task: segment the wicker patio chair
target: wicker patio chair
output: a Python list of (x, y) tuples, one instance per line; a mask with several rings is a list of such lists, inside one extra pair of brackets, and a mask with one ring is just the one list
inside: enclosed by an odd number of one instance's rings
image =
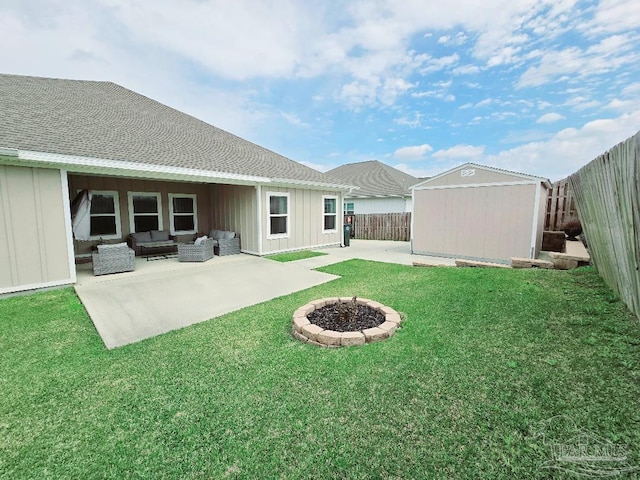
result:
[(93, 272), (95, 276), (130, 271), (135, 270), (135, 252), (124, 243), (112, 245), (98, 245), (97, 252), (92, 252)]
[(194, 243), (192, 244), (178, 244), (178, 260), (181, 262), (204, 262), (210, 260), (214, 255), (214, 240), (211, 238), (207, 238), (202, 240), (199, 244)]

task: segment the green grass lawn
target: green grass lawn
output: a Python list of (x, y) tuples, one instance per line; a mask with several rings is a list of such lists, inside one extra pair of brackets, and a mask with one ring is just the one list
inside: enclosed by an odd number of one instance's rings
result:
[[(555, 473), (540, 467), (552, 457), (540, 434), (542, 423), (563, 414), (582, 432), (598, 435), (627, 448), (628, 464), (640, 466), (640, 329), (637, 322), (590, 268), (568, 272), (535, 270), (420, 268), (353, 260), (321, 269), (343, 277), (326, 284), (113, 351), (106, 350), (72, 288), (0, 300), (0, 478), (395, 478), (548, 478)], [(296, 308), (318, 297), (354, 295), (375, 299), (407, 315), (402, 329), (388, 341), (347, 349), (330, 350), (301, 344), (290, 336), (291, 316)], [(556, 434), (570, 437), (575, 433), (568, 427)]]
[(300, 251), (290, 252), (285, 253), (266, 256), (266, 258), (277, 261), (282, 262), (289, 262), (319, 256), (327, 255), (327, 253), (307, 250)]

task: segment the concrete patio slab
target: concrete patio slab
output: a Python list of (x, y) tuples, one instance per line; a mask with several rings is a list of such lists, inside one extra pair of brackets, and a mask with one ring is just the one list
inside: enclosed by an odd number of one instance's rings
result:
[(106, 347), (110, 349), (132, 343), (219, 316), (252, 305), (328, 282), (338, 277), (293, 265), (247, 255), (235, 255), (231, 257), (217, 257), (202, 264), (182, 264), (173, 259), (148, 262), (139, 259), (137, 271), (94, 278), (89, 271), (79, 270), (75, 289), (91, 318)]

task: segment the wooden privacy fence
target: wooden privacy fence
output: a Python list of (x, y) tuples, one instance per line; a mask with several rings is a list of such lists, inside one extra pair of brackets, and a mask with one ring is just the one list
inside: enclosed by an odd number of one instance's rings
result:
[(593, 263), (602, 278), (615, 291), (634, 314), (640, 319), (640, 149), (640, 131), (636, 135), (617, 145), (582, 168), (569, 178)]
[(353, 225), (355, 239), (381, 240), (410, 241), (411, 213), (405, 213), (369, 214), (355, 214)]
[(573, 216), (577, 216), (573, 193), (569, 181), (569, 177), (554, 183), (548, 192), (547, 205), (544, 230), (558, 231), (562, 230), (562, 227), (565, 220)]

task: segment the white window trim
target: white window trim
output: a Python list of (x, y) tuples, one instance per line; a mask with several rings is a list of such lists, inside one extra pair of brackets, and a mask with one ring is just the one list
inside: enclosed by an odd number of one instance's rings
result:
[[(338, 197), (334, 195), (322, 195), (322, 234), (332, 234), (338, 232)], [(331, 199), (335, 201), (335, 213), (325, 213), (324, 209), (325, 199)], [(327, 230), (325, 228), (325, 217), (331, 215), (335, 216), (335, 228)]]
[[(164, 230), (163, 222), (162, 205), (161, 194), (158, 192), (128, 192), (128, 205), (130, 228), (130, 233), (134, 233), (136, 232), (135, 228), (133, 202), (133, 196), (139, 196), (156, 197), (157, 200), (158, 210), (157, 214), (153, 214), (158, 216), (158, 230)], [(152, 214), (141, 214), (143, 215), (152, 216)]]
[[(88, 240), (107, 240), (120, 239), (122, 238), (121, 227), (120, 209), (119, 202), (119, 194), (117, 191), (113, 191), (91, 190), (91, 194), (94, 195), (113, 196), (114, 202), (116, 233), (113, 235), (104, 235), (90, 236)], [(105, 214), (91, 215), (89, 216), (112, 216), (112, 214)]]
[[(267, 239), (274, 239), (289, 238), (291, 230), (290, 227), (291, 210), (290, 193), (288, 192), (267, 192), (267, 208), (268, 222)], [(287, 197), (287, 214), (285, 215), (277, 214), (279, 215), (272, 215), (270, 211), (270, 201), (272, 196), (283, 197)], [(272, 216), (283, 217), (281, 216), (286, 216), (286, 233), (282, 234), (271, 234), (271, 221)]]
[[(170, 231), (172, 235), (176, 235), (195, 234), (198, 230), (198, 222), (197, 199), (197, 194), (168, 194), (169, 204), (169, 215)], [(173, 200), (175, 198), (191, 198), (193, 201), (193, 214), (174, 213)], [(181, 216), (186, 216), (193, 215), (194, 219), (194, 230), (176, 230), (174, 223), (174, 215)]]
[[(355, 202), (346, 200), (343, 203), (343, 214), (346, 215), (354, 215), (355, 213)], [(348, 213), (349, 211), (348, 206), (350, 204), (354, 207), (350, 210), (354, 213)]]

